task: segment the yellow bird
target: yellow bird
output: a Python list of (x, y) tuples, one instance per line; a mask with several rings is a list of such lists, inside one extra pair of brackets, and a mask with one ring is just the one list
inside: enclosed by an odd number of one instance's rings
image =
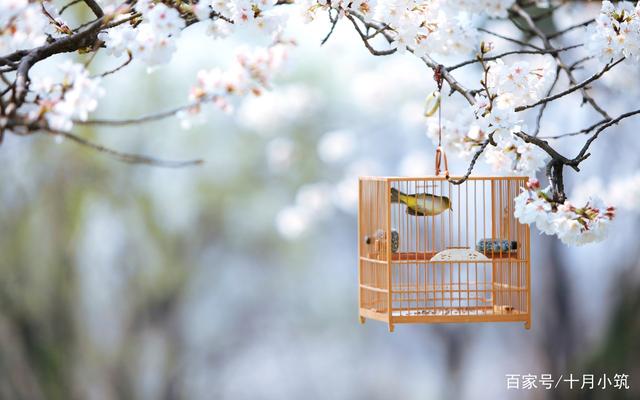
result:
[(391, 188), (391, 202), (402, 203), (407, 206), (407, 214), (418, 216), (434, 216), (442, 213), (448, 209), (452, 210), (451, 202), (449, 198), (445, 196), (438, 196), (426, 193), (412, 194), (406, 194), (394, 188)]

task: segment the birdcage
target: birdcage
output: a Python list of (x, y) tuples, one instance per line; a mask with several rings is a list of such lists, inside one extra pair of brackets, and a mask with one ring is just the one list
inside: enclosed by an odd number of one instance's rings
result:
[(526, 183), (527, 177), (471, 177), (457, 186), (442, 176), (420, 178), (388, 177), (361, 177), (359, 183), (359, 313), (361, 324), (370, 319), (387, 322), (391, 333), (397, 323), (523, 322), (529, 330), (531, 318), (530, 280), (530, 233), (527, 225), (520, 224), (513, 216), (514, 200)]

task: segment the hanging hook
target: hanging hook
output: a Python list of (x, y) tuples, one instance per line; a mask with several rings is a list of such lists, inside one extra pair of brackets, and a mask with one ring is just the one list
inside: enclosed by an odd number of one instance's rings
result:
[(438, 64), (434, 69), (434, 76), (433, 76), (436, 83), (439, 91), (441, 91), (443, 84), (443, 79), (444, 79), (442, 71), (443, 72), (444, 67), (442, 64)]
[(441, 171), (441, 164), (443, 160), (444, 162), (444, 174), (445, 178), (449, 179), (449, 174), (447, 158), (446, 154), (444, 150), (441, 146), (436, 147), (435, 164), (435, 172), (436, 176), (439, 176)]
[[(441, 171), (441, 164), (444, 160), (444, 173), (447, 180), (449, 176), (448, 164), (446, 154), (442, 146), (442, 100), (440, 102), (438, 109), (438, 145), (436, 149), (435, 162), (435, 172), (436, 176), (439, 176)], [(434, 79), (435, 81), (441, 96), (442, 96), (441, 92), (443, 84), (443, 71), (444, 67), (442, 64), (438, 64), (434, 70)]]

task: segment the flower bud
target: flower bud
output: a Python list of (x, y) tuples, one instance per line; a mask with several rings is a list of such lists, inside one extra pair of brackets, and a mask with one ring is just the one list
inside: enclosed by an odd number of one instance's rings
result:
[(528, 190), (536, 190), (540, 189), (540, 181), (534, 178), (531, 178), (527, 181), (526, 186)]
[(486, 54), (493, 50), (493, 43), (491, 42), (486, 42), (482, 41), (480, 45), (480, 50), (482, 54)]

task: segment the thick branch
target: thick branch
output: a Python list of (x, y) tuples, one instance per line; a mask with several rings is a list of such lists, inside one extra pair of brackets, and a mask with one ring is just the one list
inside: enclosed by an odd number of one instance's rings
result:
[(521, 131), (512, 133), (527, 143), (533, 144), (545, 151), (552, 159), (563, 164), (571, 166), (574, 170), (579, 171), (579, 169), (576, 163), (557, 152), (553, 147), (551, 147), (547, 141), (527, 134)]
[(102, 9), (98, 3), (94, 0), (84, 0), (88, 7), (90, 8), (97, 18), (100, 18), (104, 16), (104, 13)]
[(24, 100), (28, 87), (28, 75), (30, 68), (38, 62), (55, 54), (67, 52), (73, 52), (90, 45), (94, 43), (98, 33), (102, 27), (103, 18), (100, 18), (90, 24), (86, 29), (75, 34), (63, 37), (47, 44), (29, 51), (20, 61), (17, 71), (13, 99), (16, 108), (20, 106)]

